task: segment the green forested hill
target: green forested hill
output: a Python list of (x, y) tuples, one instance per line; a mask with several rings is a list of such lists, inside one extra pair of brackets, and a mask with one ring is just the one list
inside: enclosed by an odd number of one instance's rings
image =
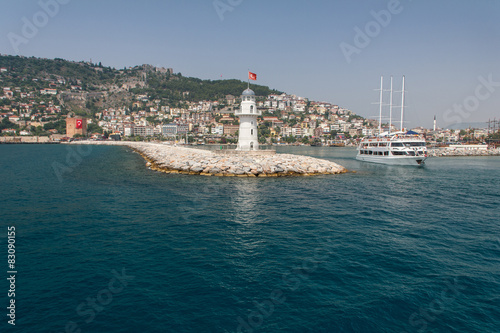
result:
[[(59, 59), (43, 59), (39, 58), (2, 55), (0, 59), (0, 66), (7, 69), (0, 78), (0, 86), (11, 86), (22, 87), (31, 86), (36, 89), (48, 87), (49, 83), (62, 78), (64, 83), (58, 82), (59, 90), (69, 89), (71, 85), (80, 85), (83, 91), (99, 92), (97, 91), (124, 90), (126, 85), (126, 90), (134, 94), (147, 94), (150, 99), (162, 99), (168, 104), (178, 102), (182, 100), (190, 101), (215, 100), (230, 94), (238, 97), (246, 87), (247, 83), (239, 80), (202, 80), (197, 78), (185, 77), (180, 74), (165, 73), (157, 71), (153, 66), (143, 65), (127, 69), (117, 69), (87, 62), (76, 62)], [(273, 93), (282, 93), (267, 87), (252, 84), (252, 88), (258, 96), (266, 96)]]
[(32, 57), (8, 56), (0, 56), (0, 67), (6, 67), (12, 81), (20, 80), (33, 79), (50, 78), (51, 75), (63, 77), (67, 80), (72, 83), (80, 80), (86, 84), (107, 84), (112, 83), (114, 78), (120, 73), (116, 70), (108, 67), (107, 68), (101, 67), (97, 72), (98, 65), (95, 65), (82, 62), (72, 62), (61, 59), (44, 59)]

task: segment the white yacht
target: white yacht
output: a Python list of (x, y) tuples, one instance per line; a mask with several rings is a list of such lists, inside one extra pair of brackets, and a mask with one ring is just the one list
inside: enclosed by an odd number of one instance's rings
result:
[(412, 132), (397, 132), (395, 133), (386, 133), (385, 135), (363, 139), (357, 149), (357, 153), (356, 160), (393, 165), (408, 165), (423, 166), (427, 157), (427, 153), (426, 142), (424, 138), (416, 133)]
[[(423, 166), (427, 157), (427, 151), (425, 138), (417, 133), (412, 131), (404, 132), (403, 130), (404, 100), (405, 86), (403, 75), (402, 85), (401, 110), (401, 131), (392, 133), (390, 132), (381, 133), (382, 128), (381, 125), (382, 121), (383, 77), (381, 77), (380, 97), (379, 136), (365, 138), (361, 141), (357, 149), (357, 154), (356, 159), (362, 161), (392, 165), (410, 165)], [(389, 129), (392, 129), (392, 97), (393, 93), (392, 76), (391, 78), (390, 101)]]

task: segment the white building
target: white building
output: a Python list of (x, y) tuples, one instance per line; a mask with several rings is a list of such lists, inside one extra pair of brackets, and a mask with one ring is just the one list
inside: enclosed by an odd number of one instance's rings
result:
[(39, 92), (41, 92), (41, 94), (50, 95), (57, 95), (57, 89), (43, 89)]
[[(125, 124), (124, 127), (124, 135), (128, 137), (133, 136), (134, 132), (134, 125), (132, 124)], [(100, 121), (99, 125), (101, 123)], [(101, 127), (103, 126), (101, 125), (100, 125)]]
[(168, 124), (162, 126), (162, 134), (165, 136), (173, 136), (177, 135), (178, 131), (178, 126), (175, 124)]
[(362, 131), (362, 135), (365, 136), (374, 136), (377, 130), (376, 129), (368, 128), (363, 128)]
[(222, 125), (218, 125), (213, 127), (212, 126), (211, 133), (211, 134), (218, 135), (223, 135), (224, 130), (224, 126)]
[(242, 93), (241, 100), (241, 109), (236, 111), (235, 115), (240, 118), (239, 136), (237, 150), (248, 151), (259, 149), (257, 125), (257, 117), (261, 115), (261, 113), (257, 108), (255, 98), (255, 94), (251, 89), (247, 89)]

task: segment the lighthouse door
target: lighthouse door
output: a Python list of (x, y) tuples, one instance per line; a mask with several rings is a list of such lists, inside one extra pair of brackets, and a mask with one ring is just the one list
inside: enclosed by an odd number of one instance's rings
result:
[(254, 142), (252, 142), (254, 141), (250, 142), (250, 149), (253, 150), (254, 148)]

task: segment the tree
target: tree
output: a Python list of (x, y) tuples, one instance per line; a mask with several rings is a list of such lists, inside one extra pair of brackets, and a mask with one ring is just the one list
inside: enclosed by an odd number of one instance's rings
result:
[(58, 133), (65, 134), (66, 132), (66, 121), (63, 119), (53, 122), (49, 122), (45, 124), (44, 123), (43, 129), (46, 131), (53, 129), (57, 130)]
[(104, 132), (103, 128), (101, 127), (97, 124), (93, 123), (89, 123), (87, 126), (87, 132), (90, 133), (98, 133), (103, 134)]
[(47, 136), (51, 133), (49, 133), (43, 130), (42, 126), (38, 126), (36, 127), (32, 126), (31, 129), (31, 133), (35, 136)]
[(0, 125), (0, 130), (9, 128), (14, 129), (18, 129), (19, 127), (19, 126), (11, 122), (8, 117), (5, 117), (2, 121)]

